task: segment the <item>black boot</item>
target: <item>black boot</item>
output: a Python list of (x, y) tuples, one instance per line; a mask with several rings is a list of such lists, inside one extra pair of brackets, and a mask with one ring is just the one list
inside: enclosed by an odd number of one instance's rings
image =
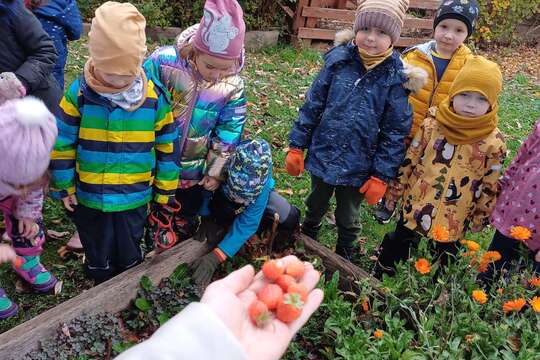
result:
[(336, 254), (340, 255), (340, 256), (349, 261), (352, 261), (354, 256), (355, 250), (355, 248), (352, 242), (344, 241), (340, 241), (339, 238), (336, 247)]
[(301, 227), (300, 231), (304, 234), (315, 240), (317, 240), (319, 231), (320, 231), (321, 227), (321, 223), (315, 224), (308, 221), (304, 221), (301, 226)]

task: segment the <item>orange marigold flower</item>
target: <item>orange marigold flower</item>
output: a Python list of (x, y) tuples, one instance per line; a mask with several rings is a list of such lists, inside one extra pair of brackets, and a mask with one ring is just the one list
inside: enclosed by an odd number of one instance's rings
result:
[(473, 290), (472, 295), (473, 299), (480, 304), (484, 304), (486, 303), (488, 299), (486, 293), (482, 290)]
[(374, 334), (375, 338), (380, 339), (384, 336), (384, 332), (380, 329), (376, 329), (374, 332)]
[(533, 278), (528, 281), (530, 286), (531, 286), (535, 287), (540, 288), (540, 278), (536, 277)]
[(495, 251), (486, 251), (482, 256), (477, 268), (478, 271), (482, 273), (486, 271), (488, 267), (491, 262), (495, 262), (501, 259), (501, 255), (499, 252)]
[(491, 261), (495, 262), (501, 259), (502, 258), (500, 253), (497, 251), (486, 251), (483, 255), (483, 259), (486, 259), (487, 261)]
[(531, 232), (528, 228), (521, 226), (512, 226), (510, 230), (510, 236), (515, 239), (517, 240), (524, 241), (529, 240), (531, 236)]
[(479, 250), (480, 250), (480, 246), (477, 242), (470, 240), (462, 240), (461, 243), (466, 247), (468, 251), (473, 253)]
[(529, 301), (529, 303), (532, 307), (535, 312), (540, 312), (540, 297), (536, 296)]
[(439, 225), (435, 225), (433, 228), (432, 233), (433, 239), (437, 241), (446, 242), (449, 240), (449, 232), (447, 228), (443, 226)]
[(424, 274), (428, 274), (431, 270), (431, 265), (428, 260), (427, 260), (424, 258), (420, 258), (420, 259), (416, 261), (415, 266), (416, 269), (419, 273)]
[(517, 312), (521, 311), (521, 310), (526, 303), (525, 299), (521, 298), (519, 298), (514, 300), (508, 301), (503, 304), (503, 310), (505, 313), (512, 312)]

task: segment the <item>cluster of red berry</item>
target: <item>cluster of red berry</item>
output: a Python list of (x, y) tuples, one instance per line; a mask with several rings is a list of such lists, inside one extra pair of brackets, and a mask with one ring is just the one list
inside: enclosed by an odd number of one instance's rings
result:
[(282, 260), (269, 260), (262, 266), (262, 271), (266, 279), (272, 283), (268, 284), (257, 293), (257, 298), (250, 306), (248, 310), (251, 319), (256, 326), (264, 327), (272, 318), (274, 310), (278, 320), (287, 323), (294, 321), (300, 316), (309, 291), (304, 284), (297, 282), (303, 277), (305, 270), (305, 264), (298, 260), (291, 262), (286, 265)]

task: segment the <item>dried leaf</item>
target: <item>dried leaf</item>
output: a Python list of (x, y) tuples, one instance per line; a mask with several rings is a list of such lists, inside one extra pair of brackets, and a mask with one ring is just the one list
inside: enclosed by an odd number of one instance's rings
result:
[(290, 189), (279, 189), (276, 191), (280, 194), (282, 194), (291, 196), (295, 193), (294, 192), (293, 190), (289, 188)]
[(64, 335), (65, 336), (69, 338), (71, 338), (71, 336), (69, 328), (67, 325), (68, 324), (63, 324), (61, 328), (61, 331)]

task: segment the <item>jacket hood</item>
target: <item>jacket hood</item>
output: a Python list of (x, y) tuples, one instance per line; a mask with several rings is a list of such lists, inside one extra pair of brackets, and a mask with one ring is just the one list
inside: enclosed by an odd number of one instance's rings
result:
[[(428, 74), (424, 69), (412, 65), (402, 61), (403, 65), (403, 69), (402, 72), (406, 79), (403, 85), (405, 89), (406, 89), (412, 92), (415, 92), (421, 89), (426, 83), (428, 79)], [(350, 29), (346, 29), (340, 31), (336, 33), (334, 41), (334, 45), (336, 46), (344, 45), (349, 43), (353, 40), (355, 36), (354, 32)]]

